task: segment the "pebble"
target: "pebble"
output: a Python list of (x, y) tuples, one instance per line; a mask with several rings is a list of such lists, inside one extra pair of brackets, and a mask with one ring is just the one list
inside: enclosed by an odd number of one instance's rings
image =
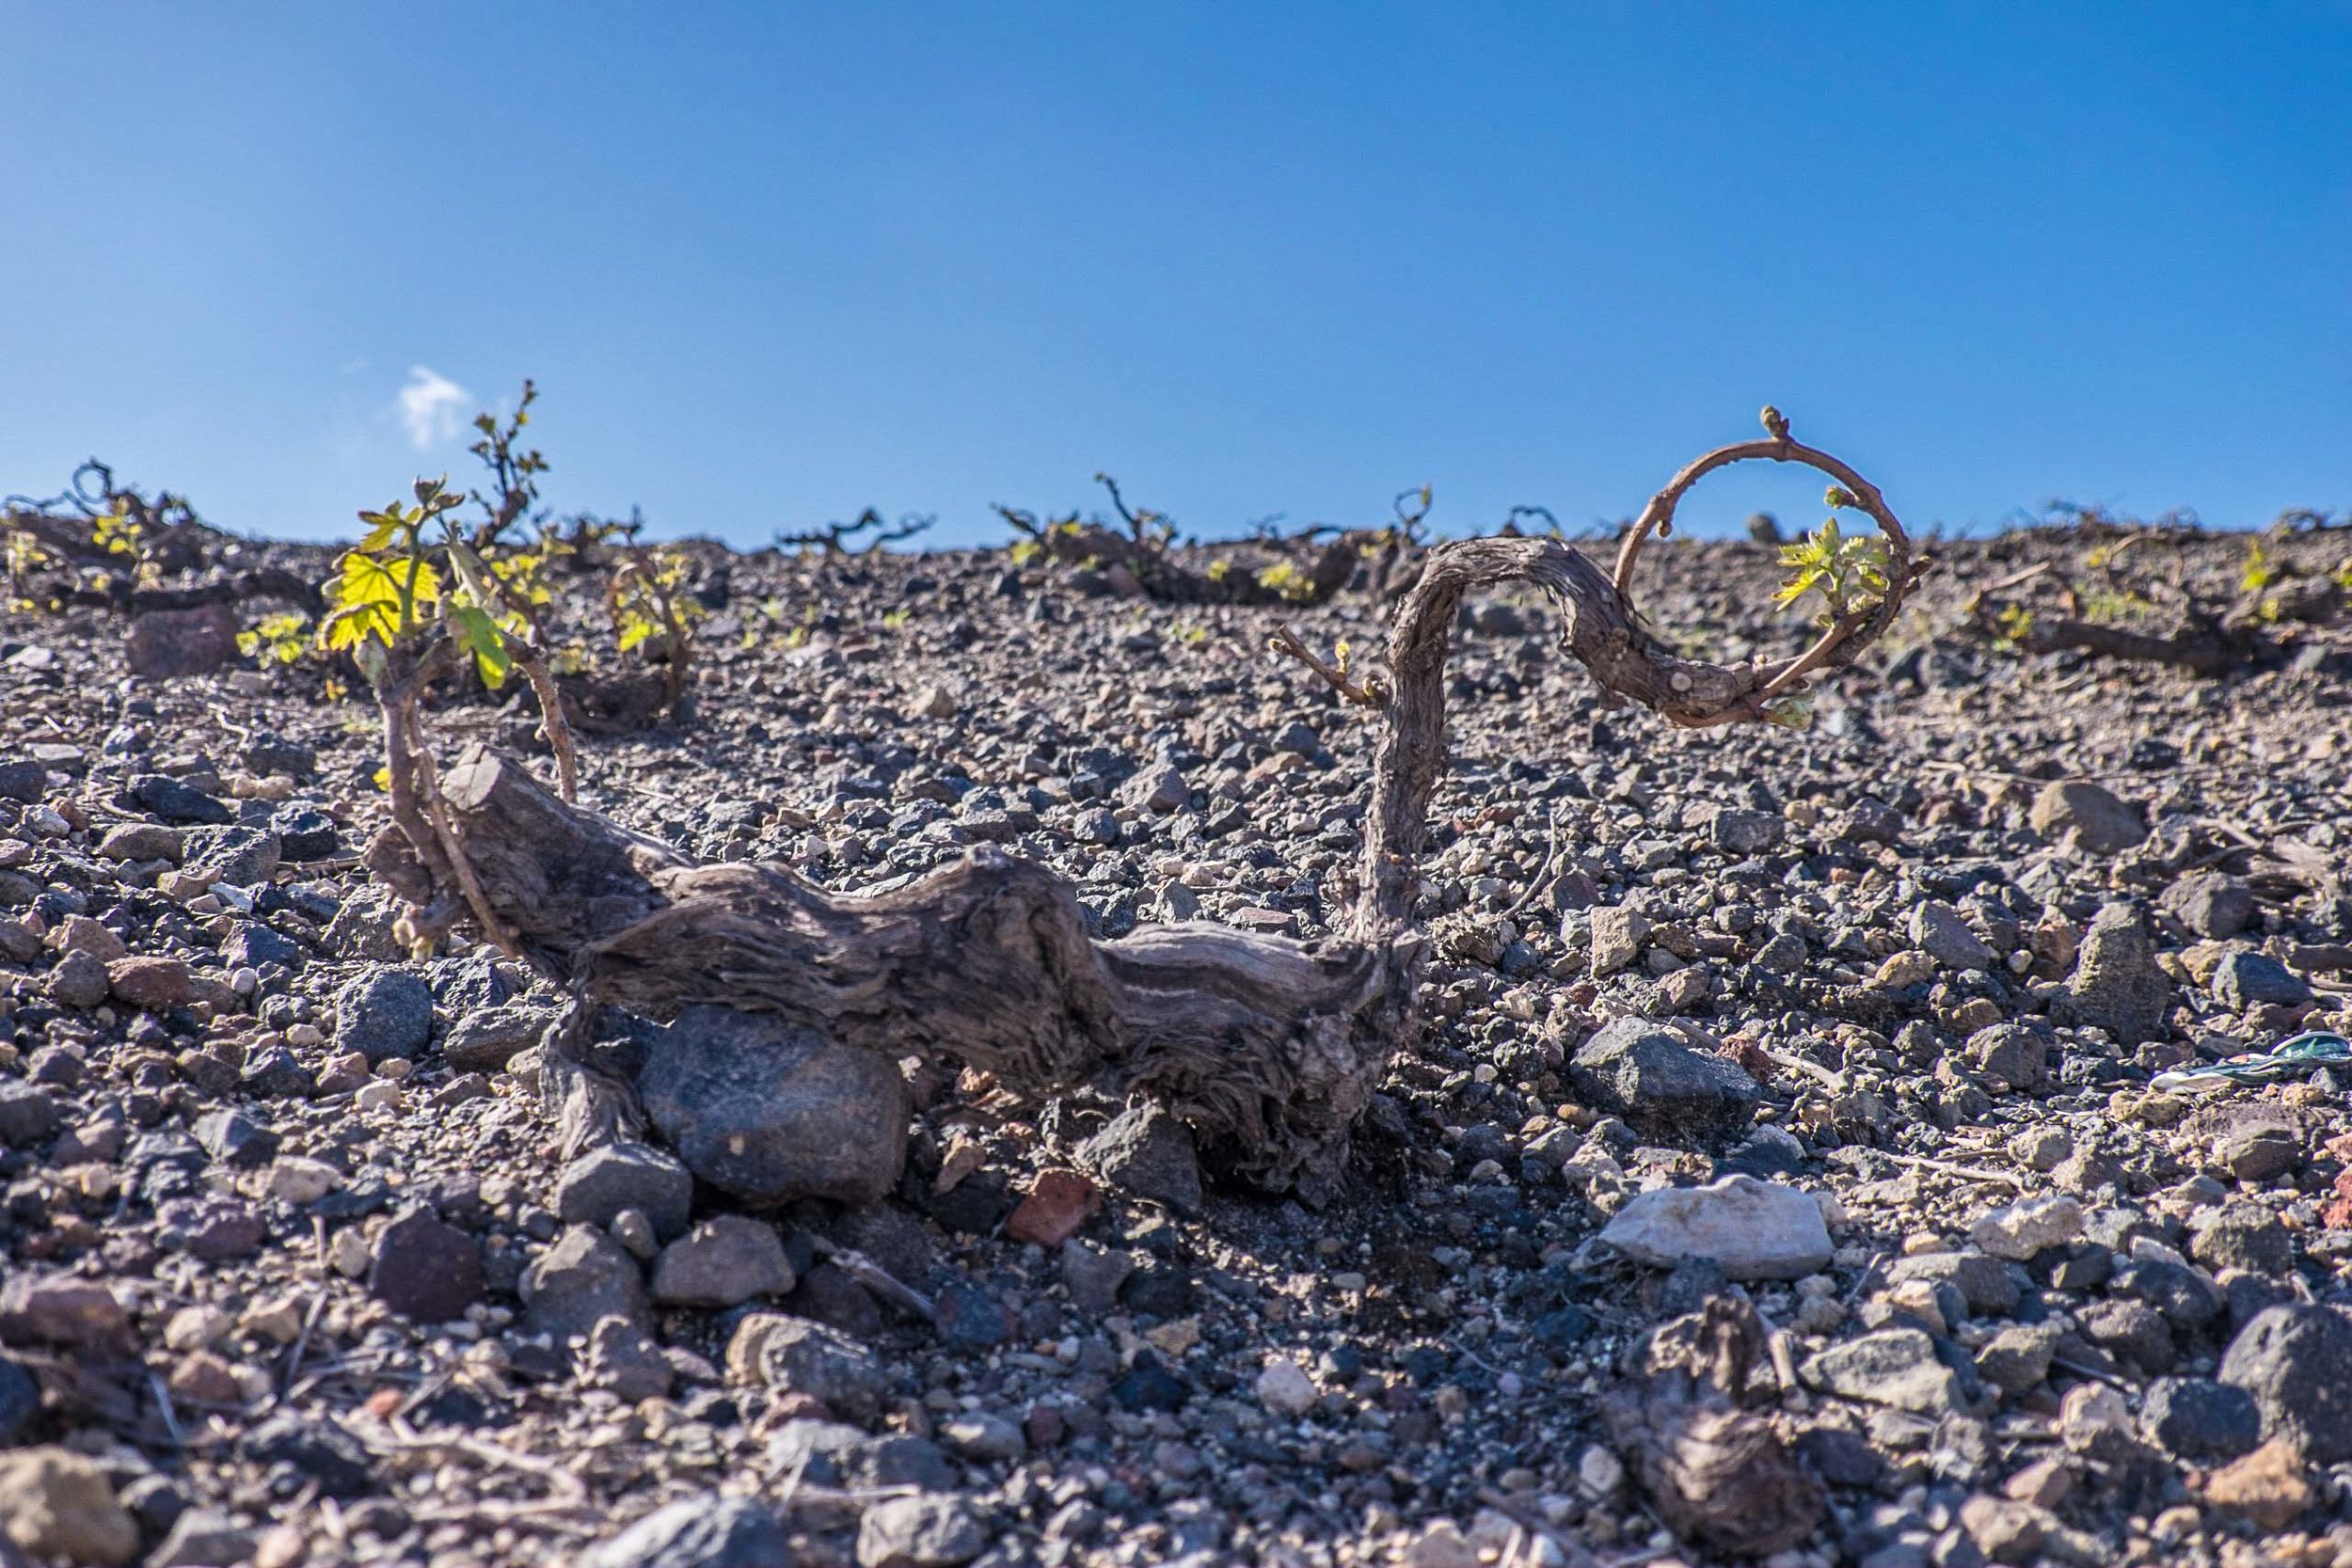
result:
[(40, 1560), (114, 1568), (132, 1562), (138, 1553), (141, 1539), (136, 1523), (118, 1501), (103, 1469), (89, 1458), (59, 1447), (38, 1447), (0, 1453), (0, 1528), (18, 1550)]
[(789, 1536), (770, 1510), (754, 1499), (710, 1495), (676, 1502), (653, 1512), (577, 1559), (579, 1568), (779, 1568), (794, 1559)]
[(2086, 1222), (2081, 1202), (2069, 1196), (2051, 1195), (2022, 1199), (1985, 1213), (1971, 1226), (1970, 1238), (1979, 1248), (1994, 1257), (2021, 1261), (2029, 1260), (2048, 1248), (2069, 1244), (2082, 1237)]
[(977, 1558), (988, 1545), (988, 1533), (963, 1499), (951, 1496), (916, 1496), (884, 1499), (867, 1508), (859, 1528), (854, 1555), (860, 1568), (956, 1568)]
[(651, 1221), (656, 1235), (665, 1239), (682, 1235), (690, 1224), (693, 1192), (693, 1176), (681, 1162), (668, 1152), (639, 1142), (615, 1142), (595, 1148), (566, 1164), (556, 1181), (554, 1211), (564, 1224), (607, 1227), (623, 1210), (637, 1209)]
[(430, 988), (422, 977), (407, 970), (387, 966), (373, 968), (349, 981), (336, 995), (334, 1037), (339, 1050), (362, 1055), (371, 1066), (394, 1058), (415, 1058), (429, 1044), (434, 1022), (434, 1005)]
[(1693, 1259), (1710, 1259), (1732, 1280), (1798, 1279), (1828, 1266), (1834, 1252), (1820, 1206), (1809, 1193), (1735, 1174), (1704, 1186), (1662, 1189), (1633, 1196), (1602, 1230), (1600, 1240), (1635, 1261), (1668, 1269)]
[(660, 1306), (734, 1307), (760, 1295), (780, 1295), (792, 1290), (796, 1277), (773, 1227), (740, 1215), (721, 1215), (704, 1221), (662, 1250), (654, 1273), (651, 1296)]
[(1077, 1147), (1077, 1162), (1108, 1184), (1185, 1214), (1198, 1212), (1202, 1199), (1200, 1172), (1190, 1133), (1158, 1104), (1148, 1102), (1130, 1107)]
[(1302, 1417), (1315, 1406), (1321, 1396), (1311, 1378), (1295, 1360), (1279, 1355), (1268, 1359), (1255, 1380), (1254, 1390), (1258, 1401), (1274, 1414), (1292, 1418)]
[(1570, 1079), (1592, 1104), (1647, 1130), (1692, 1134), (1728, 1131), (1746, 1123), (1761, 1095), (1755, 1079), (1733, 1062), (1685, 1044), (1679, 1037), (1645, 1020), (1629, 1018), (1611, 1021), (1575, 1051), (1570, 1062)]

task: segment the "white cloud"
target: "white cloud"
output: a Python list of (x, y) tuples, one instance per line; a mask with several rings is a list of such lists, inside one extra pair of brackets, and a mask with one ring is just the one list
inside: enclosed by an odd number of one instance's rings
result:
[(466, 412), (473, 403), (472, 396), (455, 382), (421, 365), (411, 367), (410, 379), (399, 391), (400, 414), (415, 447), (421, 452), (453, 438), (465, 428)]

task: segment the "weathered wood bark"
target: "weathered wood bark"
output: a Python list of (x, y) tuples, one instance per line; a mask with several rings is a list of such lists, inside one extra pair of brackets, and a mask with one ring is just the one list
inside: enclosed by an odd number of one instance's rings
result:
[[(771, 1013), (891, 1056), (944, 1054), (989, 1070), (1009, 1090), (1044, 1097), (1082, 1085), (1159, 1100), (1190, 1127), (1212, 1166), (1313, 1200), (1330, 1196), (1345, 1167), (1349, 1134), (1396, 1053), (1415, 1038), (1422, 942), (1414, 919), (1416, 868), (1426, 842), (1428, 807), (1445, 761), (1444, 672), (1457, 609), (1472, 588), (1532, 582), (1560, 607), (1563, 648), (1607, 689), (1690, 725), (1763, 718), (1762, 697), (1786, 689), (1793, 676), (1849, 661), (1869, 637), (1851, 634), (1797, 659), (1723, 667), (1680, 658), (1649, 635), (1618, 588), (1585, 557), (1555, 540), (1496, 538), (1438, 546), (1398, 612), (1386, 648), (1391, 681), (1375, 760), (1359, 901), (1338, 937), (1311, 944), (1197, 922), (1146, 929), (1120, 942), (1090, 941), (1072, 888), (1047, 869), (988, 847), (909, 885), (870, 896), (829, 894), (774, 864), (698, 865), (674, 849), (560, 800), (512, 757), (470, 752), (427, 791), (436, 828), (414, 810), (371, 849), (370, 865), (435, 921), (467, 909), (538, 967), (586, 996), (660, 1018), (701, 1003)], [(1907, 551), (1896, 549), (1891, 600), (1910, 585)]]

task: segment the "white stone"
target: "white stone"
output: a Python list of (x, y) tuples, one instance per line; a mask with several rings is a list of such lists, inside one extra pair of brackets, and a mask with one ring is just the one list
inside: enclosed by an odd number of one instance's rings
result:
[(1268, 1360), (1255, 1382), (1255, 1392), (1262, 1404), (1277, 1414), (1293, 1418), (1306, 1415), (1319, 1400), (1319, 1392), (1305, 1371), (1292, 1359), (1279, 1356)]
[(2083, 1236), (2085, 1220), (2080, 1203), (2070, 1196), (2055, 1195), (2026, 1198), (1990, 1212), (1974, 1223), (1970, 1238), (1981, 1250), (1995, 1257), (2017, 1261), (2027, 1260), (2048, 1247), (2070, 1243)]
[(1834, 1255), (1822, 1210), (1809, 1192), (1736, 1174), (1701, 1187), (1662, 1189), (1632, 1196), (1601, 1232), (1600, 1240), (1636, 1261), (1665, 1269), (1693, 1258), (1713, 1259), (1731, 1279), (1797, 1279), (1828, 1266)]
[(337, 1190), (342, 1184), (342, 1173), (326, 1162), (287, 1154), (275, 1160), (269, 1171), (267, 1192), (271, 1197), (297, 1206), (309, 1204)]

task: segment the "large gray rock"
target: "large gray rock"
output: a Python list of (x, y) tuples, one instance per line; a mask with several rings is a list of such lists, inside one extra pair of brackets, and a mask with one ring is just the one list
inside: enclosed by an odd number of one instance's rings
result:
[(696, 1178), (739, 1199), (765, 1206), (811, 1196), (854, 1204), (875, 1203), (895, 1188), (904, 1164), (911, 1101), (896, 1062), (770, 1018), (712, 1006), (694, 1006), (655, 1034), (637, 1084), (650, 1120)]
[(2211, 988), (2217, 998), (2234, 1009), (2265, 1003), (2295, 1006), (2313, 999), (2310, 985), (2276, 958), (2258, 952), (2241, 951), (2225, 954), (2212, 975)]
[(2138, 808), (2127, 804), (2103, 786), (2085, 781), (2063, 781), (2048, 784), (2036, 799), (2029, 813), (2033, 829), (2046, 838), (2057, 840), (2073, 832), (2082, 848), (2095, 855), (2111, 855), (2143, 842), (2149, 831)]
[(138, 615), (132, 621), (124, 639), (126, 661), (131, 673), (153, 679), (173, 679), (215, 673), (234, 663), (241, 656), (236, 642), (240, 626), (235, 609), (227, 605), (212, 605), (182, 610), (154, 610)]
[(1910, 924), (1910, 941), (1945, 967), (1964, 970), (1991, 970), (1998, 961), (1999, 956), (1968, 927), (1958, 910), (1947, 902), (1931, 899), (1915, 908)]
[(2175, 986), (2156, 961), (2153, 946), (2137, 912), (2128, 904), (2109, 903), (2098, 911), (2080, 947), (2073, 975), (2051, 1009), (2059, 1022), (2102, 1028), (2120, 1044), (2131, 1046), (2168, 1037)]
[(794, 1560), (788, 1534), (767, 1508), (749, 1498), (721, 1497), (715, 1494), (669, 1505), (643, 1518), (618, 1535), (598, 1544), (580, 1560), (580, 1568), (779, 1568)]
[(1190, 1132), (1164, 1108), (1149, 1103), (1131, 1107), (1077, 1148), (1077, 1162), (1109, 1183), (1134, 1195), (1161, 1203), (1184, 1214), (1198, 1212), (1203, 1193), (1196, 1150)]
[(2300, 1447), (2308, 1459), (2328, 1465), (2352, 1458), (2352, 1320), (2326, 1307), (2289, 1304), (2268, 1307), (2253, 1317), (2230, 1343), (2217, 1374), (2220, 1382), (2247, 1390), (2260, 1408), (2264, 1438), (2286, 1437)]
[(268, 881), (281, 861), (282, 846), (277, 835), (250, 826), (230, 825), (189, 829), (183, 839), (183, 867), (213, 881), (247, 887)]
[(1629, 1018), (1611, 1021), (1580, 1047), (1571, 1061), (1570, 1077), (1578, 1090), (1595, 1107), (1619, 1116), (1639, 1128), (1682, 1132), (1726, 1131), (1746, 1123), (1761, 1095), (1756, 1081), (1734, 1062), (1687, 1045), (1675, 1035), (1647, 1021)]
[(1602, 1231), (1599, 1239), (1629, 1258), (1655, 1267), (1671, 1268), (1691, 1259), (1712, 1259), (1731, 1280), (1794, 1279), (1818, 1272), (1829, 1264), (1833, 1249), (1820, 1204), (1808, 1194), (1796, 1189), (1737, 1174), (1700, 1187), (1662, 1189), (1632, 1196)]

